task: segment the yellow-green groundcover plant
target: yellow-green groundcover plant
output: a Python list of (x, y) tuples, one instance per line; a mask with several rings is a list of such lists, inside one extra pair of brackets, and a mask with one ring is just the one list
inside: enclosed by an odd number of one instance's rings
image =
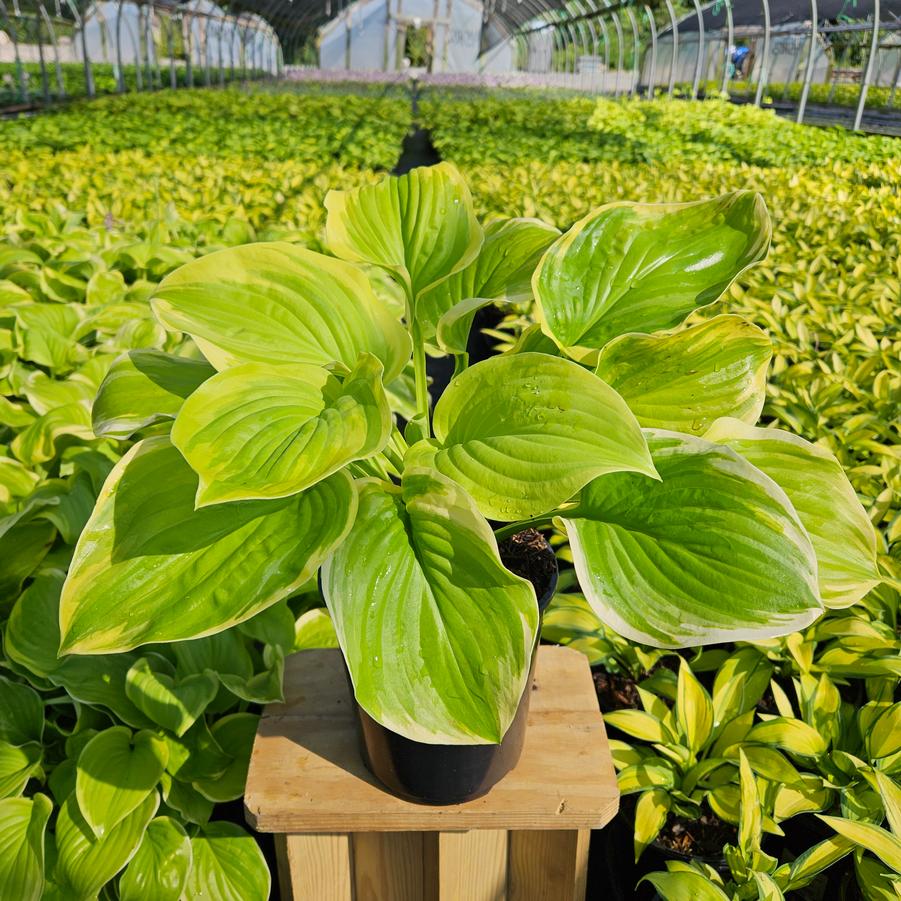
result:
[[(433, 743), (496, 743), (504, 736), (524, 689), (539, 622), (534, 590), (500, 563), (492, 520), (499, 536), (557, 520), (567, 529), (584, 594), (600, 617), (633, 639), (667, 648), (783, 634), (809, 625), (827, 602), (849, 603), (877, 583), (874, 533), (836, 461), (786, 432), (756, 429), (770, 350), (762, 332), (730, 315), (674, 333), (691, 312), (717, 300), (740, 273), (766, 254), (771, 226), (761, 197), (742, 191), (694, 204), (613, 204), (594, 211), (562, 235), (533, 219), (478, 225), (466, 184), (452, 166), (444, 164), (327, 198), (327, 244), (336, 258), (280, 243), (246, 245), (190, 262), (162, 281), (151, 302), (162, 325), (191, 335), (212, 369), (155, 351), (126, 353), (113, 365), (94, 404), (95, 429), (122, 436), (146, 427), (147, 433), (111, 472), (75, 552), (60, 604), (61, 655), (102, 653), (214, 634), (285, 598), (320, 568), (323, 591), (362, 707), (379, 722), (411, 739)], [(464, 339), (478, 305), (521, 297), (531, 287), (542, 326), (510, 353), (468, 367)], [(424, 369), (427, 343), (455, 356), (458, 372), (431, 412)], [(387, 388), (412, 370), (417, 410), (401, 434)], [(385, 268), (404, 291), (402, 311), (374, 288), (361, 264)]]

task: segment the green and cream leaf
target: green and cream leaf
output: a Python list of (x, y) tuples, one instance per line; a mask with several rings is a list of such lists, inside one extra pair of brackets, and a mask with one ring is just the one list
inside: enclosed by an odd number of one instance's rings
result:
[(391, 271), (403, 282), (413, 302), (432, 286), (466, 266), (475, 259), (482, 244), (483, 234), (474, 214), (469, 189), (458, 170), (447, 162), (433, 166), (416, 168), (403, 176), (387, 178), (374, 185), (365, 185), (349, 191), (331, 190), (324, 199), (327, 211), (326, 240), (330, 250), (342, 259), (381, 266)]
[(291, 244), (276, 242), (245, 245), (215, 252), (184, 265), (164, 279), (151, 299), (154, 312), (164, 326), (190, 334), (207, 358), (218, 371), (247, 362), (328, 365), (338, 362), (350, 370), (364, 351), (374, 354), (383, 364), (386, 382), (399, 375), (410, 356), (410, 340), (402, 326), (375, 293), (360, 267)]
[(621, 397), (596, 376), (571, 361), (536, 353), (497, 356), (475, 365), (453, 379), (436, 406), (433, 423), (435, 439), (414, 445), (408, 455), (408, 465), (432, 466), (461, 485), (472, 496), (485, 516), (498, 520), (511, 521), (546, 513), (568, 500), (591, 480), (607, 473), (629, 471), (653, 478), (657, 477), (638, 424)]
[(452, 310), (457, 309), (461, 314), (454, 317), (458, 334), (467, 334), (477, 307), (461, 307), (462, 302), (480, 299), (485, 303), (502, 300), (510, 302), (531, 300), (531, 277), (544, 251), (560, 234), (559, 230), (537, 219), (512, 218), (495, 220), (485, 227), (483, 244), (477, 257), (468, 265), (423, 294), (417, 303), (416, 314), (421, 326), (423, 337), (428, 339), (437, 332), (439, 342), (444, 348), (450, 336), (442, 337), (441, 324)]
[(377, 454), (387, 443), (392, 425), (390, 406), (381, 383), (382, 366), (376, 357), (365, 353), (351, 373), (342, 379), (324, 367), (301, 364), (289, 365), (245, 364), (223, 371), (209, 380), (186, 401), (173, 426), (171, 440), (199, 476), (197, 507), (234, 501), (276, 499), (298, 494), (353, 461)]
[(693, 311), (714, 302), (747, 267), (765, 257), (770, 241), (770, 220), (761, 195), (748, 191), (738, 191), (708, 200), (689, 203), (657, 204), (613, 203), (595, 210), (578, 222), (548, 249), (535, 273), (533, 285), (546, 332), (573, 357), (591, 359), (611, 339), (630, 332), (648, 333), (677, 326)]
[(194, 510), (198, 478), (166, 437), (141, 441), (117, 464), (101, 491), (96, 508), (78, 542), (63, 592), (60, 609), (61, 653), (120, 652), (146, 643), (182, 640), (217, 633), (262, 611), (303, 585), (345, 535), (355, 515), (356, 499), (352, 480), (344, 470), (301, 493), (281, 500), (247, 501)]
[(765, 398), (766, 373), (772, 354), (771, 341), (762, 330), (736, 316), (725, 315), (670, 335), (627, 334), (614, 339), (601, 350), (596, 373), (623, 397), (642, 426), (702, 435), (720, 416), (731, 416), (751, 424), (756, 423), (762, 411)]
[(133, 350), (125, 353), (114, 361), (102, 383), (92, 408), (93, 431), (97, 436), (126, 439), (139, 430), (156, 422), (174, 418), (184, 402), (198, 387), (216, 372), (206, 361), (185, 358), (153, 350)]
[(645, 432), (660, 482), (629, 473), (614, 473), (595, 480), (584, 489), (575, 510), (564, 517), (576, 569), (584, 593), (602, 621), (633, 640), (660, 647), (678, 647), (786, 634), (809, 625), (822, 611), (816, 584), (816, 562), (809, 538), (785, 493), (768, 477), (729, 448), (677, 433), (649, 430)]
[(829, 607), (848, 607), (859, 600), (881, 581), (876, 559), (877, 543), (875, 530), (839, 462), (828, 450), (782, 430), (757, 428), (733, 419), (722, 419), (713, 424), (705, 438), (731, 447), (771, 478), (785, 491), (810, 537), (817, 557), (819, 587), (824, 603)]
[(487, 744), (500, 742), (515, 714), (526, 683), (538, 625), (538, 609), (532, 585), (503, 568), (491, 529), (461, 487), (431, 471), (406, 469), (401, 488), (375, 481), (361, 482), (359, 511), (349, 536), (322, 568), (322, 588), (360, 705), (374, 720), (413, 740), (435, 744)]

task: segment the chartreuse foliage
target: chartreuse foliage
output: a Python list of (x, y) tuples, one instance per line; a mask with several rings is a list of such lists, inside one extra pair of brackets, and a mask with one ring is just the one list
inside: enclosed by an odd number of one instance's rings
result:
[[(8, 685), (0, 709), (30, 709), (0, 739), (0, 843), (0, 896), (11, 868), (27, 877), (10, 890), (15, 898), (65, 897), (53, 828), (70, 793), (80, 752), (94, 735), (117, 725), (165, 735), (170, 758), (156, 788), (162, 804), (136, 853), (103, 892), (155, 898), (154, 868), (174, 899), (187, 866), (186, 897), (215, 886), (237, 898), (264, 898), (269, 881), (253, 840), (216, 821), (212, 798), (239, 796), (254, 717), (235, 710), (279, 696), (283, 654), (306, 643), (336, 643), (334, 630), (311, 585), (233, 628), (197, 641), (145, 646), (119, 654), (57, 656), (59, 593), (72, 550), (106, 476), (133, 439), (166, 432), (185, 399), (216, 371), (192, 347), (154, 320), (145, 301), (161, 278), (196, 255), (251, 241), (302, 241), (319, 248), (325, 190), (375, 182), (364, 167), (390, 168), (408, 121), (408, 103), (391, 98), (198, 91), (108, 99), (4, 124), (0, 173), (0, 385), (0, 516), (0, 620)], [(877, 546), (882, 567), (901, 576), (901, 459), (898, 455), (901, 261), (898, 238), (900, 168), (895, 140), (793, 126), (767, 113), (715, 103), (643, 103), (645, 125), (630, 116), (627, 130), (613, 133), (607, 109), (601, 131), (586, 128), (593, 100), (481, 97), (428, 104), (425, 114), (441, 153), (465, 169), (479, 217), (486, 217), (483, 247), (476, 259), (417, 300), (424, 338), (455, 354), (464, 350), (472, 313), (489, 298), (529, 302), (532, 272), (555, 231), (534, 216), (563, 228), (613, 200), (685, 202), (746, 186), (764, 193), (775, 223), (771, 253), (730, 286), (724, 298), (672, 332), (616, 337), (598, 352), (598, 374), (627, 401), (640, 425), (702, 437), (719, 416), (754, 425), (770, 347), (772, 355), (763, 419), (834, 453), (880, 534)], [(823, 722), (849, 732), (844, 751), (883, 770), (892, 765), (893, 714), (877, 717), (874, 735), (861, 745), (853, 707), (846, 699), (835, 717), (833, 690), (822, 688), (818, 721), (789, 699), (795, 682), (825, 676), (837, 691), (888, 711), (898, 678), (897, 593), (882, 586), (847, 608), (849, 597), (871, 578), (853, 514), (834, 544), (849, 550), (847, 580), (834, 570), (821, 594), (837, 608), (799, 634), (760, 641), (782, 721), (758, 735), (802, 748)], [(565, 591), (545, 617), (545, 635), (579, 621), (575, 642), (608, 666), (641, 678), (664, 653), (621, 637), (580, 592)], [(822, 770), (806, 756), (789, 758), (805, 784), (780, 790), (780, 815), (824, 808), (830, 816), (868, 816), (856, 764)], [(820, 540), (840, 528), (834, 516), (820, 534), (788, 483), (780, 483), (811, 537), (822, 578), (830, 556)], [(715, 321), (744, 315), (766, 330), (766, 339), (745, 323), (744, 335), (721, 360)], [(868, 853), (854, 853), (861, 884), (885, 889), (886, 864)], [(373, 291), (394, 310), (404, 308), (404, 293), (369, 268)], [(392, 408), (415, 414), (411, 377), (391, 384)], [(847, 854), (826, 841), (805, 856), (808, 871)], [(718, 647), (691, 659), (695, 673), (716, 668), (730, 652)], [(658, 667), (647, 687), (673, 703), (676, 684)], [(738, 766), (721, 769), (735, 786), (715, 794), (737, 812)], [(539, 332), (529, 349), (554, 353), (555, 343)], [(118, 358), (101, 400), (91, 405), (105, 374)], [(191, 850), (165, 824), (180, 822)], [(711, 319), (711, 331), (692, 337), (701, 318)], [(396, 437), (382, 457), (404, 452)], [(163, 866), (163, 847), (172, 848), (173, 866)], [(722, 699), (722, 719), (738, 700)], [(151, 380), (132, 391), (130, 378)], [(645, 356), (659, 342), (667, 352)]]
[[(886, 831), (898, 832), (901, 771), (901, 707), (893, 698), (901, 670), (898, 641), (891, 629), (881, 629), (849, 611), (840, 611), (765, 648), (744, 645), (721, 661), (709, 695), (683, 659), (678, 677), (662, 668), (638, 684), (642, 710), (622, 710), (607, 714), (606, 721), (634, 740), (610, 742), (623, 793), (639, 793), (635, 825), (636, 856), (653, 840), (671, 813), (694, 819), (706, 808), (741, 830), (754, 809), (763, 813), (753, 830), (778, 833), (784, 820), (826, 811), (825, 821), (839, 833), (786, 862), (725, 848), (733, 882), (727, 886), (711, 869), (696, 863), (649, 877), (664, 898), (689, 897), (679, 892), (695, 891), (697, 897), (717, 897), (708, 880), (732, 898), (757, 897), (751, 887), (762, 881), (778, 892), (803, 888), (834, 862), (854, 851), (858, 878), (866, 897), (889, 897), (892, 879), (867, 852), (873, 852), (887, 867), (896, 841)], [(842, 698), (848, 675), (867, 677), (865, 697), (858, 705)], [(793, 668), (796, 674), (787, 693), (784, 678)], [(787, 644), (783, 658), (777, 646)]]
[[(228, 228), (211, 243), (184, 248), (159, 224), (139, 236), (85, 229), (77, 216), (31, 214), (10, 229), (11, 242), (0, 245), (0, 480), (0, 628), (3, 640), (0, 716), (0, 898), (79, 898), (119, 890), (119, 897), (179, 899), (186, 893), (179, 887), (193, 871), (193, 846), (220, 843), (213, 804), (241, 796), (256, 716), (241, 711), (250, 703), (280, 699), (283, 656), (295, 646), (294, 620), (314, 593), (291, 610), (284, 603), (237, 630), (179, 646), (160, 644), (121, 654), (59, 658), (59, 599), (72, 551), (108, 474), (129, 445), (131, 433), (173, 418), (185, 398), (216, 371), (189, 345), (154, 321), (146, 299), (162, 276), (197, 253), (253, 236), (247, 228)], [(235, 883), (220, 872), (226, 854), (208, 857), (201, 883), (218, 898), (264, 899), (270, 881), (255, 839), (241, 832), (227, 837), (245, 875)], [(174, 831), (182, 838), (173, 871), (161, 859)], [(143, 387), (144, 407), (133, 404), (135, 381)], [(105, 389), (92, 414), (92, 403), (102, 382)], [(166, 479), (156, 476), (157, 488), (165, 494)]]
[[(267, 610), (295, 592), (322, 565), (322, 589), (361, 705), (381, 723), (415, 740), (437, 743), (496, 743), (503, 737), (522, 695), (538, 625), (534, 590), (502, 566), (488, 518), (507, 522), (503, 534), (558, 518), (569, 529), (583, 591), (596, 612), (626, 634), (663, 647), (784, 634), (813, 621), (822, 609), (814, 546), (785, 489), (747, 458), (724, 444), (676, 432), (644, 429), (622, 396), (580, 361), (595, 363), (610, 338), (678, 325), (692, 309), (714, 302), (736, 276), (766, 252), (770, 226), (760, 197), (742, 191), (692, 206), (604, 207), (562, 236), (533, 225), (495, 227), (484, 265), (477, 262), (485, 240), (460, 174), (446, 164), (330, 196), (327, 236), (338, 259), (280, 244), (247, 245), (186, 264), (163, 280), (150, 303), (161, 323), (190, 335), (217, 371), (183, 401), (165, 435), (180, 390), (166, 387), (167, 377), (131, 378), (137, 413), (120, 404), (111, 384), (104, 420), (117, 433), (126, 423), (154, 422), (154, 435), (139, 442), (111, 472), (75, 550), (60, 605), (61, 655), (119, 653), (149, 642), (179, 641), (220, 632)], [(436, 305), (419, 305), (459, 272), (437, 309), (444, 317), (474, 292), (518, 295), (536, 261), (536, 242), (547, 248), (530, 277), (546, 331), (572, 358), (534, 351), (506, 354), (468, 367), (464, 352), (457, 353), (457, 374), (432, 414), (426, 389), (424, 321), (434, 322)], [(692, 416), (715, 418), (727, 409), (753, 422), (760, 391), (760, 337), (727, 321), (719, 341), (724, 378), (709, 341), (685, 342), (680, 356), (650, 344), (648, 372), (668, 379), (656, 358), (684, 360), (683, 384), (706, 377), (694, 354), (714, 373), (709, 411), (695, 389)], [(415, 410), (404, 434), (392, 423), (386, 386), (413, 359)], [(403, 312), (374, 292), (360, 264), (385, 268), (403, 290)], [(171, 699), (174, 726), (191, 712)], [(165, 702), (172, 688), (161, 682), (154, 695)], [(163, 400), (164, 411), (149, 410), (147, 396)], [(690, 740), (693, 754), (710, 735)]]
[[(728, 878), (713, 868), (696, 859), (689, 862), (667, 862), (667, 872), (652, 873), (646, 877), (665, 901), (680, 901), (684, 899), (724, 899), (734, 901), (751, 898), (780, 901), (786, 893), (804, 889), (821, 873), (833, 864), (852, 853), (858, 881), (865, 898), (888, 898), (896, 896), (901, 886), (901, 817), (901, 787), (893, 777), (849, 757), (848, 762), (857, 764), (870, 785), (871, 809), (867, 814), (842, 800), (842, 816), (820, 816), (820, 820), (835, 831), (834, 835), (812, 846), (790, 862), (781, 863), (762, 849), (762, 835), (766, 826), (768, 805), (767, 797), (773, 798), (774, 781), (787, 779), (786, 790), (804, 781), (777, 751), (769, 752), (773, 757), (761, 757), (761, 749), (736, 747), (740, 780), (736, 792), (740, 801), (737, 845), (725, 845), (724, 854), (728, 867)], [(884, 816), (887, 822), (885, 827), (878, 825)], [(642, 795), (642, 801), (652, 796), (649, 792)]]
[(769, 218), (761, 196), (750, 192), (736, 192), (713, 200), (677, 205), (612, 204), (595, 211), (576, 223), (543, 257), (532, 282), (546, 333), (572, 356), (593, 358), (609, 340), (629, 332), (650, 333), (679, 325), (693, 311), (714, 302), (744, 269), (766, 256), (770, 238)]

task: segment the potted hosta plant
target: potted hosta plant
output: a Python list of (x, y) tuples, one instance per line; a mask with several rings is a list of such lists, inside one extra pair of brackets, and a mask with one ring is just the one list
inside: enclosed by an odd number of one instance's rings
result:
[[(540, 624), (534, 585), (502, 565), (497, 540), (555, 523), (567, 532), (583, 594), (604, 622), (634, 640), (661, 648), (779, 635), (807, 626), (821, 613), (824, 598), (862, 594), (876, 582), (874, 534), (839, 466), (827, 453), (783, 432), (753, 427), (762, 407), (770, 344), (763, 332), (729, 314), (680, 330), (686, 316), (720, 298), (736, 276), (766, 254), (771, 227), (760, 196), (742, 191), (691, 204), (612, 204), (592, 212), (563, 235), (536, 220), (512, 219), (479, 226), (466, 185), (454, 167), (443, 164), (326, 197), (328, 256), (286, 243), (250, 244), (193, 260), (164, 279), (151, 301), (160, 324), (191, 336), (203, 360), (132, 351), (115, 362), (94, 403), (95, 431), (110, 436), (144, 435), (110, 473), (76, 549), (60, 604), (61, 655), (111, 652), (216, 633), (291, 595), (317, 572), (360, 707), (379, 726), (418, 746), (501, 747), (523, 699)], [(473, 315), (482, 305), (532, 299), (545, 341), (468, 366), (464, 347)], [(454, 356), (457, 371), (431, 410), (425, 367), (427, 345)], [(412, 374), (413, 414), (402, 433), (391, 407)], [(373, 266), (387, 272), (404, 293), (402, 310), (369, 277)]]

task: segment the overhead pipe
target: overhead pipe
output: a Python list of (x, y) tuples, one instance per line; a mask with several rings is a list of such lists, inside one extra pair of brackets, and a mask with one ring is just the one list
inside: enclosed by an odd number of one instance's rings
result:
[(57, 93), (60, 98), (65, 97), (65, 86), (55, 29), (43, 2), (39, 2), (38, 6), (41, 14), (44, 20), (54, 53), (55, 71), (57, 86)]
[(870, 46), (854, 121), (853, 129), (859, 132), (865, 106), (868, 89), (872, 79), (872, 75), (878, 50), (878, 39), (880, 27), (880, 0), (874, 0), (873, 15), (873, 23)]
[(177, 75), (174, 57), (174, 21), (171, 9), (165, 17), (166, 47), (167, 56), (169, 61), (169, 79), (170, 89), (174, 90), (178, 87)]
[(804, 78), (796, 120), (799, 125), (803, 123), (809, 92), (813, 77), (816, 48), (818, 36), (818, 11), (817, 0), (810, 0), (811, 8), (811, 21), (810, 38)]
[(594, 18), (585, 19), (585, 24), (591, 36), (591, 47), (592, 71), (587, 90), (592, 93), (596, 93), (596, 87), (598, 71), (599, 49), (600, 39), (597, 24), (598, 20)]
[(211, 18), (205, 14), (203, 19), (202, 28), (202, 51), (203, 65), (204, 87), (211, 87), (210, 49), (209, 42), (209, 33)]
[(124, 0), (119, 0), (117, 5), (116, 32), (115, 36), (116, 50), (116, 70), (117, 92), (122, 93), (126, 92), (126, 85), (122, 58), (121, 45), (121, 38)]
[(142, 22), (141, 7), (138, 7), (138, 23), (136, 32), (132, 31), (129, 25), (129, 32), (131, 37), (133, 50), (135, 57), (135, 81), (137, 91), (142, 91), (144, 83), (143, 78), (143, 60), (141, 50), (141, 42)]
[(632, 71), (633, 75), (630, 87), (630, 97), (634, 98), (638, 88), (638, 82), (640, 77), (639, 68), (639, 33), (637, 21), (631, 6), (626, 6), (626, 12), (631, 26), (633, 41), (633, 62)]
[(590, 88), (592, 93), (597, 94), (599, 77), (603, 74), (599, 68), (599, 63), (601, 56), (601, 43), (603, 42), (605, 53), (607, 50), (607, 41), (606, 28), (602, 18), (591, 18), (591, 24), (594, 41), (593, 56), (594, 60), (593, 67), (593, 76)]
[(180, 13), (180, 18), (183, 46), (183, 51), (185, 59), (185, 79), (186, 87), (193, 88), (194, 84), (193, 77), (193, 24), (190, 8), (186, 8)]
[(670, 68), (668, 86), (668, 96), (671, 100), (674, 94), (676, 73), (677, 69), (679, 45), (679, 32), (678, 21), (671, 0), (664, 0), (671, 23), (672, 45)]
[(19, 50), (19, 44), (18, 27), (14, 25), (4, 1), (0, 0), (0, 13), (7, 24), (6, 28), (13, 43), (14, 59), (17, 80), (19, 85), (19, 95), (20, 102), (25, 103), (28, 99), (28, 91), (26, 82), (24, 76), (24, 71)]
[[(561, 73), (564, 77), (564, 84), (566, 84), (566, 75), (575, 73), (575, 56), (576, 52), (575, 43), (575, 35), (569, 22), (562, 18), (558, 21), (557, 28), (560, 34), (563, 45), (562, 64), (562, 71)], [(572, 60), (570, 60), (569, 45), (572, 44)]]
[[(611, 12), (611, 16), (617, 36), (617, 69), (614, 84), (614, 98), (618, 98), (620, 93), (620, 75), (624, 66), (624, 42), (622, 26), (619, 17), (615, 12)], [(603, 0), (605, 6), (609, 8), (612, 4), (607, 0)]]
[[(586, 8), (577, 0), (573, 0), (573, 5), (578, 13), (575, 21), (583, 40), (582, 55), (583, 56), (590, 52), (595, 59), (596, 57), (597, 41), (597, 36), (592, 24), (591, 20), (586, 18)], [(580, 67), (579, 76), (579, 86), (582, 91), (586, 90), (584, 72)], [(586, 35), (589, 37), (586, 41)]]
[(606, 93), (606, 76), (609, 71), (610, 53), (610, 39), (608, 27), (603, 16), (599, 16), (596, 20), (601, 29), (604, 43), (604, 77), (603, 81), (604, 89), (604, 93)]
[(697, 99), (701, 77), (703, 64), (705, 60), (704, 49), (705, 51), (705, 33), (703, 15), (699, 0), (693, 0), (698, 23), (698, 44), (696, 58), (694, 76), (691, 91), (691, 99)]
[(217, 34), (218, 48), (218, 58), (219, 80), (220, 87), (224, 87), (225, 83), (225, 75), (223, 51), (223, 31), (226, 18), (224, 13), (218, 17), (218, 30)]
[(731, 61), (730, 56), (731, 49), (734, 43), (734, 25), (732, 7), (732, 0), (724, 0), (726, 13), (727, 27), (727, 35), (722, 83), (721, 84), (721, 93), (727, 95), (730, 78), (730, 65)]
[(156, 9), (153, 0), (148, 0), (147, 40), (148, 54), (148, 63), (151, 67), (150, 72), (151, 78), (154, 83), (156, 88), (162, 89), (162, 78), (154, 33), (154, 27), (156, 16)]
[(648, 21), (651, 41), (650, 54), (649, 75), (646, 95), (648, 100), (653, 100), (655, 95), (656, 83), (657, 49), (657, 34), (656, 23), (651, 9), (646, 3), (643, 8)]
[(86, 91), (88, 98), (94, 98), (95, 94), (95, 90), (91, 60), (87, 47), (86, 32), (83, 19), (79, 12), (73, 0), (66, 0), (66, 4), (71, 9), (76, 26), (81, 32), (82, 41), (83, 63)]
[(233, 17), (231, 24), (231, 30), (229, 43), (230, 53), (230, 80), (231, 82), (235, 81), (236, 76), (235, 53), (235, 38), (237, 34), (237, 19)]
[(578, 23), (566, 22), (566, 28), (572, 43), (572, 55), (571, 70), (573, 85), (575, 84), (578, 67), (578, 63), (581, 47), (581, 29)]
[(42, 95), (45, 104), (49, 104), (50, 98), (49, 76), (47, 70), (44, 52), (43, 36), (41, 32), (41, 19), (36, 12), (34, 15), (34, 24), (35, 36), (38, 49), (40, 74), (41, 78)]
[(764, 31), (763, 52), (758, 77), (758, 82), (754, 102), (756, 106), (760, 106), (763, 98), (763, 94), (766, 87), (770, 61), (771, 16), (770, 11), (769, 0), (762, 0), (762, 7), (764, 15)]

